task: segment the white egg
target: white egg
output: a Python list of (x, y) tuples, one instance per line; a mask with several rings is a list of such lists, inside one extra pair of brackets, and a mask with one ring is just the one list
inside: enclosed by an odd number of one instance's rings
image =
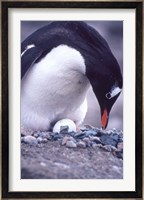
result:
[(72, 132), (72, 131), (76, 132), (76, 125), (72, 120), (68, 119), (63, 119), (61, 120), (60, 120), (55, 124), (53, 128), (53, 132), (61, 133), (59, 132), (63, 129), (61, 128), (68, 127), (68, 132)]

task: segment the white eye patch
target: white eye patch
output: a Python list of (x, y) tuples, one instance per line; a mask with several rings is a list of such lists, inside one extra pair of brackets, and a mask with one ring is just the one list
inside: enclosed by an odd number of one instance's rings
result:
[(116, 87), (114, 88), (109, 92), (105, 95), (107, 99), (110, 99), (117, 95), (117, 94), (121, 92), (122, 89), (118, 88), (120, 87)]

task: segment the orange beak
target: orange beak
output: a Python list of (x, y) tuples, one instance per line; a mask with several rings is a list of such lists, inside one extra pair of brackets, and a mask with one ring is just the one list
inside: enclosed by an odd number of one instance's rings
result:
[(102, 129), (105, 129), (107, 125), (108, 121), (108, 113), (106, 108), (105, 107), (103, 114), (102, 113), (101, 123)]

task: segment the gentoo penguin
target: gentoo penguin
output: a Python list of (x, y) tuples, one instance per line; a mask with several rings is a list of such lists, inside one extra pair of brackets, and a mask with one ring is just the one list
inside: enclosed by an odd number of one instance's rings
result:
[(21, 47), (21, 124), (23, 127), (34, 130), (48, 130), (59, 120), (66, 118), (73, 120), (78, 127), (83, 121), (87, 111), (87, 102), (86, 98), (87, 92), (91, 84), (94, 93), (100, 105), (101, 117), (101, 126), (104, 130), (107, 127), (110, 110), (121, 92), (122, 88), (122, 77), (119, 65), (116, 59), (112, 53), (106, 41), (95, 29), (83, 22), (73, 21), (55, 21), (36, 31), (23, 41)]

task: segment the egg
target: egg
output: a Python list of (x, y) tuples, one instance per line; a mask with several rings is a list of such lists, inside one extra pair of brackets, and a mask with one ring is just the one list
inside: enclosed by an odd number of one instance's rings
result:
[(53, 132), (55, 132), (60, 133), (60, 132), (63, 128), (67, 128), (68, 130), (68, 132), (72, 132), (72, 131), (76, 132), (76, 125), (72, 120), (68, 119), (64, 119), (60, 120), (55, 124), (53, 128)]

